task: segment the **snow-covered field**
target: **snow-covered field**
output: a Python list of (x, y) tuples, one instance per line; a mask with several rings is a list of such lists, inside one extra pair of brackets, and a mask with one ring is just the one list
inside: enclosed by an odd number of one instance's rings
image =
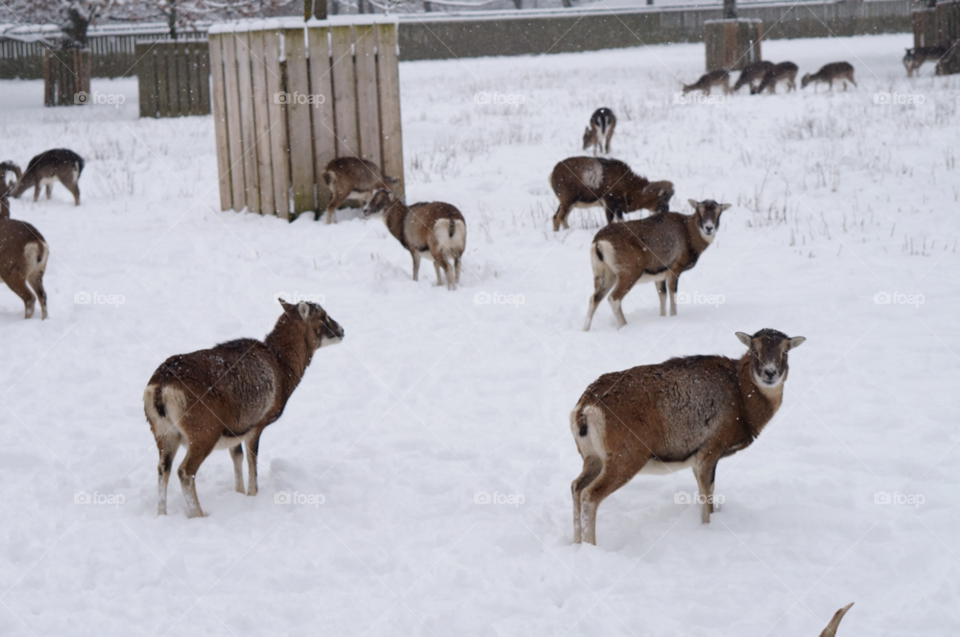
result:
[[(93, 81), (95, 91), (125, 93), (125, 105), (43, 109), (40, 82), (0, 82), (0, 157), (21, 163), (48, 147), (71, 147), (87, 159), (79, 209), (59, 184), (51, 201), (13, 200), (12, 216), (36, 224), (53, 250), (45, 279), (51, 319), (24, 321), (20, 299), (0, 287), (0, 503), (0, 635), (392, 635), (449, 636), (606, 635), (817, 636), (836, 609), (854, 600), (839, 635), (957, 635), (960, 631), (960, 500), (958, 292), (960, 77), (907, 79), (899, 60), (912, 38), (897, 36), (764, 43), (765, 58), (797, 61), (803, 73), (844, 58), (856, 66), (858, 90), (730, 97), (720, 105), (674, 104), (673, 93), (703, 71), (703, 46), (679, 45), (548, 57), (406, 63), (400, 67), (408, 200), (447, 200), (462, 209), (469, 228), (461, 290), (437, 288), (428, 263), (414, 284), (409, 256), (378, 222), (343, 211), (336, 226), (219, 211), (212, 119), (137, 120), (136, 81)], [(567, 417), (584, 388), (602, 373), (694, 353), (743, 354), (734, 333), (765, 327), (808, 338), (792, 355), (783, 407), (753, 446), (719, 464), (716, 490), (726, 501), (709, 526), (700, 525), (698, 505), (675, 503), (697, 486), (690, 472), (638, 477), (599, 507), (598, 546), (573, 546), (569, 484), (581, 469)], [(217, 450), (200, 468), (197, 491), (208, 518), (188, 520), (176, 477), (170, 484), (170, 516), (156, 517), (156, 452), (140, 401), (147, 379), (167, 356), (269, 331), (280, 313), (275, 295), (322, 295), (323, 305), (347, 331), (343, 345), (320, 350), (282, 417), (262, 438), (258, 497), (236, 494), (228, 453)], [(603, 213), (573, 211), (571, 231), (554, 234), (548, 227), (555, 204), (546, 179), (555, 162), (579, 152), (580, 135), (593, 108), (608, 105), (619, 115), (613, 152), (643, 175), (676, 183), (673, 209), (689, 213), (688, 198), (730, 202), (716, 241), (679, 284), (689, 301), (674, 318), (660, 318), (654, 286), (637, 286), (623, 303), (629, 325), (617, 332), (607, 303), (598, 310), (591, 333), (580, 331), (592, 283), (587, 248)], [(524, 96), (521, 107), (477, 104), (479, 91)], [(878, 91), (924, 97), (919, 106), (875, 104)], [(281, 491), (313, 504), (276, 504)]]

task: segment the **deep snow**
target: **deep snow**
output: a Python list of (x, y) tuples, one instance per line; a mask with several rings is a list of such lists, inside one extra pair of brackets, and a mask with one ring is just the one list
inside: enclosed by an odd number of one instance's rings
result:
[[(644, 635), (817, 636), (836, 609), (854, 600), (839, 635), (956, 635), (960, 630), (960, 449), (956, 448), (960, 338), (957, 331), (959, 77), (906, 79), (900, 60), (910, 35), (763, 43), (765, 58), (798, 62), (801, 74), (840, 58), (855, 64), (858, 90), (729, 97), (721, 106), (675, 104), (673, 94), (703, 70), (702, 46), (678, 45), (543, 57), (407, 63), (400, 65), (408, 200), (446, 200), (462, 209), (469, 228), (461, 290), (436, 288), (429, 263), (414, 284), (409, 257), (379, 222), (342, 212), (336, 226), (218, 211), (212, 119), (137, 120), (136, 81), (95, 81), (94, 90), (125, 94), (124, 106), (43, 109), (40, 82), (0, 82), (0, 157), (21, 163), (48, 147), (68, 146), (87, 158), (79, 209), (59, 184), (51, 201), (14, 200), (11, 215), (35, 223), (52, 248), (46, 277), (51, 319), (24, 321), (19, 298), (0, 287), (0, 407), (3, 521), (0, 525), (0, 635)], [(699, 507), (674, 501), (697, 486), (690, 472), (636, 478), (598, 509), (598, 546), (573, 546), (569, 486), (580, 466), (567, 415), (585, 387), (601, 373), (694, 353), (742, 354), (734, 333), (767, 327), (809, 338), (793, 353), (783, 408), (752, 446), (718, 465), (717, 491), (726, 501), (709, 526), (699, 524)], [(259, 496), (235, 494), (229, 454), (215, 451), (198, 473), (198, 493), (208, 518), (188, 521), (179, 484), (171, 480), (168, 517), (156, 517), (156, 450), (140, 404), (145, 381), (164, 358), (243, 336), (263, 337), (279, 315), (279, 293), (314, 295), (347, 332), (344, 344), (319, 351), (281, 419), (262, 436)], [(591, 333), (580, 332), (592, 283), (587, 248), (603, 214), (573, 211), (570, 231), (555, 234), (547, 227), (556, 202), (546, 182), (554, 163), (578, 151), (583, 125), (600, 104), (619, 116), (612, 153), (644, 175), (676, 183), (675, 210), (689, 212), (688, 197), (730, 202), (716, 241), (679, 285), (693, 300), (673, 318), (660, 318), (654, 286), (637, 286), (623, 303), (629, 325), (617, 332), (607, 303), (599, 307)], [(925, 96), (922, 106), (874, 104), (880, 90)], [(477, 104), (479, 91), (524, 96), (521, 107)], [(274, 503), (279, 492), (297, 493), (302, 505)], [(75, 504), (81, 491), (113, 504)], [(897, 293), (903, 303), (877, 304), (879, 292)]]

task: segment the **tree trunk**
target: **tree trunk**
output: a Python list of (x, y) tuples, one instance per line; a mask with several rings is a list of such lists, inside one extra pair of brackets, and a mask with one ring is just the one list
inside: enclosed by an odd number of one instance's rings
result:
[(168, 23), (169, 35), (172, 40), (177, 40), (177, 14), (175, 5), (171, 5), (170, 10), (168, 14)]
[(723, 19), (737, 19), (736, 6), (736, 0), (723, 0)]

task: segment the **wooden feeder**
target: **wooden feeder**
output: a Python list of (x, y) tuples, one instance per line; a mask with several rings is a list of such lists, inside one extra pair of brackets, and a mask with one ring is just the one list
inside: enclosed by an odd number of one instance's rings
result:
[(389, 176), (399, 180), (394, 189), (401, 198), (404, 194), (398, 71), (397, 27), (396, 23), (336, 24), (323, 21), (297, 22), (278, 20), (218, 26), (208, 33), (212, 79), (212, 102), (217, 144), (221, 208), (273, 214), (288, 220), (306, 211), (324, 210), (331, 196), (322, 178), (324, 166), (335, 157), (352, 156), (373, 161)]
[(739, 70), (752, 63), (762, 61), (760, 44), (762, 32), (762, 24), (761, 20), (743, 19), (705, 20), (703, 36), (706, 47), (706, 70), (710, 72), (718, 70)]
[(91, 60), (90, 51), (78, 49), (56, 50), (44, 48), (44, 105), (50, 107), (54, 106), (85, 105), (89, 103), (90, 95)]

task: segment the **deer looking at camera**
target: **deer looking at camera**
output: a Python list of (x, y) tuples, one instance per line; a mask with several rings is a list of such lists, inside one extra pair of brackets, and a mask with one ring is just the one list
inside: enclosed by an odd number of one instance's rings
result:
[(273, 329), (264, 340), (240, 339), (220, 344), (213, 348), (168, 358), (153, 374), (144, 392), (144, 410), (159, 449), (158, 515), (166, 515), (167, 485), (173, 461), (180, 445), (187, 446), (186, 456), (177, 471), (188, 506), (188, 517), (203, 517), (196, 491), (195, 478), (200, 465), (214, 449), (229, 448), (234, 466), (236, 491), (243, 494), (242, 445), (246, 443), (248, 478), (247, 496), (257, 495), (257, 457), (260, 437), (265, 427), (278, 419), (291, 395), (300, 382), (317, 349), (339, 343), (344, 337), (344, 330), (318, 305), (306, 302), (293, 305), (280, 300), (283, 312)]
[[(327, 164), (323, 173), (323, 180), (331, 192), (332, 196), (326, 210), (326, 224), (335, 223), (336, 219), (336, 210), (341, 207), (351, 194), (359, 196), (362, 200), (367, 201), (375, 190), (388, 187), (397, 183), (397, 179), (383, 175), (380, 169), (374, 162), (353, 157), (341, 157), (331, 161)], [(315, 220), (319, 220), (321, 214), (319, 210), (315, 213)]]
[(583, 157), (572, 157), (559, 162), (551, 173), (550, 184), (559, 201), (559, 206), (553, 218), (553, 231), (558, 231), (561, 226), (568, 229), (567, 219), (573, 207), (590, 207), (600, 205), (604, 208), (609, 225), (616, 219), (622, 220), (624, 214), (641, 209), (647, 209), (653, 212), (666, 212), (674, 192), (673, 184), (668, 181), (650, 182), (645, 178), (636, 174), (623, 162), (614, 159)]
[(570, 415), (571, 430), (583, 462), (582, 474), (572, 483), (574, 543), (596, 544), (596, 509), (601, 502), (639, 473), (664, 474), (691, 467), (696, 478), (701, 502), (701, 523), (709, 523), (713, 507), (715, 470), (719, 460), (751, 445), (780, 407), (788, 371), (788, 352), (806, 341), (803, 337), (791, 337), (772, 329), (763, 329), (752, 335), (740, 332), (735, 335), (749, 349), (739, 360), (720, 356), (691, 356), (603, 375), (587, 388)]
[(80, 191), (78, 185), (78, 180), (84, 167), (84, 160), (76, 153), (68, 149), (52, 149), (39, 154), (31, 159), (16, 186), (10, 194), (15, 198), (19, 198), (30, 186), (34, 188), (33, 202), (38, 200), (41, 184), (45, 187), (46, 198), (50, 200), (53, 182), (58, 180), (74, 195), (75, 205), (79, 206), (80, 200)]
[(759, 61), (746, 66), (741, 71), (738, 79), (731, 90), (735, 92), (744, 86), (748, 86), (752, 92), (761, 81), (766, 73), (775, 65), (768, 61)]
[(816, 74), (805, 74), (800, 82), (803, 89), (810, 83), (815, 83), (814, 87), (816, 92), (816, 83), (824, 82), (828, 84), (830, 90), (832, 91), (832, 85), (834, 81), (842, 81), (844, 90), (847, 90), (847, 83), (851, 83), (856, 87), (857, 85), (854, 79), (854, 69), (852, 65), (846, 62), (837, 62), (824, 65)]
[(908, 73), (908, 77), (912, 77), (914, 72), (918, 70), (926, 62), (931, 61), (936, 63), (936, 75), (944, 75), (944, 70), (940, 60), (948, 53), (946, 47), (940, 46), (932, 46), (930, 47), (919, 47), (906, 49), (906, 53), (903, 59), (903, 63)]
[(441, 275), (442, 268), (448, 290), (455, 290), (459, 283), (462, 255), (465, 250), (466, 232), (464, 217), (456, 207), (443, 202), (417, 203), (407, 207), (391, 190), (377, 190), (364, 208), (364, 215), (381, 214), (389, 231), (410, 253), (413, 260), (413, 280), (417, 282), (421, 256), (427, 256), (433, 260), (439, 286), (444, 284)]
[(590, 248), (595, 290), (590, 298), (584, 331), (589, 331), (594, 314), (599, 303), (610, 292), (609, 301), (619, 328), (626, 324), (621, 305), (622, 300), (636, 283), (656, 282), (660, 303), (660, 316), (665, 316), (667, 293), (669, 288), (670, 316), (676, 315), (676, 295), (680, 273), (695, 267), (700, 256), (713, 241), (719, 228), (721, 213), (729, 208), (731, 204), (720, 204), (712, 200), (698, 202), (691, 199), (689, 203), (694, 207), (694, 214), (688, 215), (672, 212), (657, 214), (645, 219), (610, 225), (600, 230), (595, 236)]
[(710, 96), (712, 88), (717, 87), (723, 89), (724, 93), (730, 93), (730, 88), (729, 84), (730, 76), (729, 72), (725, 70), (719, 70), (704, 74), (693, 84), (683, 86), (682, 91), (684, 94), (698, 90)]
[(598, 109), (592, 114), (589, 125), (585, 130), (583, 138), (583, 150), (593, 147), (593, 155), (595, 158), (599, 152), (607, 155), (610, 151), (610, 140), (613, 134), (617, 121), (615, 116), (611, 109), (604, 107)]
[(36, 301), (39, 300), (42, 320), (47, 318), (47, 297), (43, 285), (43, 278), (49, 255), (49, 249), (43, 237), (34, 226), (26, 222), (0, 217), (0, 277), (9, 288), (23, 300), (25, 308), (25, 318), (29, 319), (34, 315)]
[[(0, 219), (4, 219), (9, 218), (10, 214), (9, 200), (8, 195), (16, 185), (16, 183), (22, 176), (19, 166), (12, 162), (0, 162)], [(15, 180), (7, 182), (7, 173), (13, 173)]]
[(777, 85), (782, 82), (787, 84), (787, 91), (796, 90), (795, 84), (795, 80), (798, 70), (798, 66), (791, 62), (782, 62), (768, 69), (759, 85), (755, 90), (751, 87), (751, 94), (760, 94), (765, 90), (771, 93), (775, 93)]

